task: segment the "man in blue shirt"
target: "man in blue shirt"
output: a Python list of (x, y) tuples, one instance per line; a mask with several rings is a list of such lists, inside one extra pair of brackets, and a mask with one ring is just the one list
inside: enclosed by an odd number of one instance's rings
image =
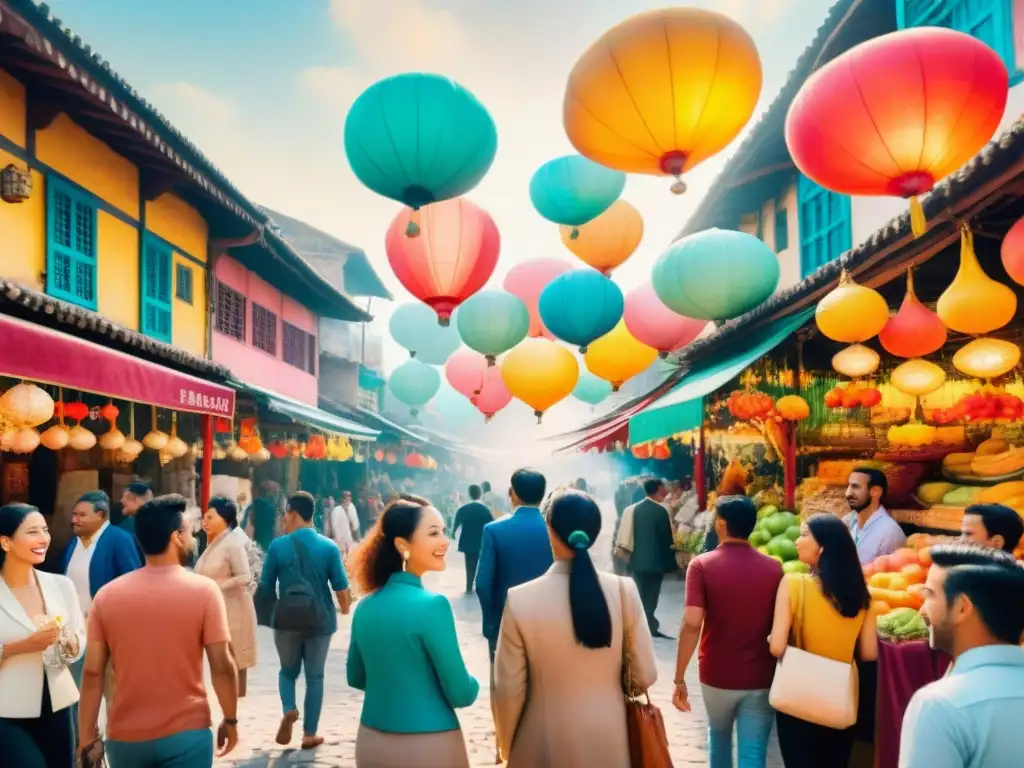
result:
[(1019, 729), (1024, 719), (1024, 650), (1019, 646), (1024, 628), (1024, 571), (1009, 553), (990, 548), (962, 544), (934, 548), (921, 612), (929, 626), (931, 647), (947, 652), (955, 661), (949, 675), (920, 689), (911, 700), (903, 720), (899, 768), (1003, 768), (1021, 764)]
[[(337, 617), (331, 591), (335, 593), (341, 613), (348, 614), (351, 602), (347, 579), (337, 544), (319, 533), (312, 527), (316, 501), (308, 492), (299, 492), (289, 498), (284, 523), (288, 535), (275, 539), (270, 545), (261, 574), (260, 592), (279, 595), (271, 624), (275, 629), (275, 644), (280, 659), (279, 690), (284, 714), (276, 738), (278, 744), (287, 745), (291, 740), (293, 727), (299, 717), (296, 700), (296, 682), (300, 671), (304, 671), (306, 685), (302, 748), (311, 749), (325, 741), (317, 732), (323, 699), (325, 665), (331, 637), (337, 630)], [(289, 624), (297, 619), (312, 616), (318, 625), (309, 629), (296, 630)]]

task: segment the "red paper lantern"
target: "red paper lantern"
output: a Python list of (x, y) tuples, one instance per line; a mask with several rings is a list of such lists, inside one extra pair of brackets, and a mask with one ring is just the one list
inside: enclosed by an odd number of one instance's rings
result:
[(110, 402), (100, 408), (100, 416), (109, 422), (115, 422), (119, 415), (120, 411), (112, 402)]
[(1002, 263), (1008, 274), (1016, 283), (1024, 285), (1024, 217), (1021, 217), (1008, 231), (1002, 243), (1001, 252)]
[(671, 458), (671, 452), (666, 440), (659, 440), (655, 442), (652, 457), (656, 460), (667, 460)]
[(635, 459), (644, 460), (651, 458), (652, 446), (651, 442), (645, 442), (631, 446), (631, 452)]
[(879, 334), (879, 341), (885, 350), (896, 357), (909, 358), (923, 357), (938, 350), (947, 342), (947, 330), (941, 319), (919, 301), (914, 292), (912, 270), (907, 271), (907, 287), (904, 299), (898, 312), (889, 318), (885, 326)]
[(791, 105), (785, 127), (786, 142), (798, 170), (822, 186), (839, 193), (854, 195), (898, 196), (910, 199), (915, 235), (925, 228), (924, 215), (915, 197), (931, 190), (936, 182), (958, 169), (978, 153), (998, 129), (1008, 98), (1008, 71), (998, 53), (970, 35), (936, 26), (899, 30), (858, 44), (809, 76)]
[(268, 445), (267, 448), (272, 457), (279, 459), (285, 458), (288, 454), (288, 448), (284, 442), (280, 440), (275, 440)]
[(384, 461), (385, 456), (385, 452), (381, 449), (377, 449), (374, 453), (374, 459), (379, 463)]
[(89, 408), (84, 402), (78, 401), (66, 403), (63, 408), (63, 414), (65, 418), (71, 419), (79, 422), (87, 418), (89, 414)]
[(461, 197), (424, 206), (418, 213), (421, 235), (411, 239), (404, 234), (414, 212), (409, 208), (403, 209), (393, 221), (387, 232), (385, 245), (389, 262), (397, 278), (409, 292), (435, 310), (442, 325), (447, 325), (455, 308), (483, 287), (495, 269), (500, 248), (499, 232), (491, 216), (471, 202)]
[(407, 455), (404, 462), (407, 467), (419, 469), (425, 468), (426, 464), (425, 457), (418, 453), (414, 452)]

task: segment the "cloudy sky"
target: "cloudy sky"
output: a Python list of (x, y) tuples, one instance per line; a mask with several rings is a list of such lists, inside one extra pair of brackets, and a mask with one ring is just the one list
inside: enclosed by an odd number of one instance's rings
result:
[[(490, 110), (498, 126), (499, 152), (489, 175), (469, 196), (492, 214), (502, 234), (502, 254), (492, 285), (498, 288), (506, 270), (520, 261), (539, 256), (573, 257), (561, 245), (556, 227), (536, 215), (528, 196), (529, 177), (542, 162), (572, 151), (562, 127), (561, 108), (566, 76), (581, 52), (607, 28), (637, 12), (666, 5), (663, 0), (189, 0), (49, 0), (55, 14), (110, 61), (114, 68), (169, 118), (252, 200), (306, 221), (364, 249), (400, 301), (409, 298), (391, 275), (383, 250), (384, 233), (398, 206), (364, 189), (350, 171), (343, 152), (342, 133), (347, 108), (365, 87), (384, 76), (406, 71), (430, 71), (450, 76), (472, 90)], [(769, 104), (826, 14), (831, 0), (691, 0), (688, 4), (715, 9), (740, 21), (754, 35), (766, 73), (758, 114)], [(642, 211), (646, 235), (637, 253), (615, 275), (624, 290), (648, 280), (652, 263), (682, 227), (735, 144), (687, 176), (690, 191), (681, 198), (670, 195), (666, 179), (631, 177), (622, 196)], [(579, 412), (567, 405), (560, 426), (579, 426)], [(402, 361), (402, 352), (390, 345), (384, 358), (390, 368)], [(386, 334), (386, 310), (377, 314), (381, 333)]]

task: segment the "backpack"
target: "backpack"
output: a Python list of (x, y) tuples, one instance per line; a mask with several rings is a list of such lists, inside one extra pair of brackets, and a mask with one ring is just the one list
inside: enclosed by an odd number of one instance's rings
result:
[(280, 594), (273, 613), (272, 626), (277, 630), (299, 632), (311, 632), (321, 629), (327, 622), (326, 606), (316, 587), (316, 580), (319, 576), (306, 547), (293, 536), (291, 536), (294, 557), (291, 566), (294, 578), (290, 584)]

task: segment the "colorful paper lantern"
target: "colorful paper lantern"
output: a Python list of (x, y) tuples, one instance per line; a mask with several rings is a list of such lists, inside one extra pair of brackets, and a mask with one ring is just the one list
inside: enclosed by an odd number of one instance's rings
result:
[(530, 318), (529, 336), (534, 337), (555, 338), (544, 326), (539, 314), (538, 304), (541, 292), (553, 279), (572, 269), (572, 265), (565, 260), (553, 258), (538, 258), (519, 263), (507, 273), (503, 283), (504, 290), (519, 298), (526, 305)]
[(440, 375), (436, 369), (416, 359), (411, 359), (406, 361), (394, 370), (389, 377), (388, 382), (389, 389), (395, 398), (411, 408), (411, 412), (415, 416), (420, 408), (427, 404), (437, 392), (440, 386)]
[(819, 302), (815, 312), (816, 326), (827, 338), (844, 343), (858, 343), (866, 341), (879, 333), (885, 326), (889, 319), (889, 308), (884, 298), (877, 291), (857, 283), (843, 269), (838, 285)]
[[(442, 423), (445, 432), (453, 434), (466, 434), (483, 426), (485, 418), (471, 402), (469, 398), (456, 391), (450, 386), (443, 385), (430, 403), (427, 410)], [(501, 370), (496, 367), (490, 370)]]
[[(474, 95), (450, 79), (433, 74), (409, 73), (386, 78), (372, 85), (358, 97), (349, 110), (345, 121), (344, 138), (346, 156), (355, 174), (365, 186), (383, 196), (400, 202), (414, 211), (429, 204), (461, 196), (476, 186), (490, 168), (497, 150), (497, 134), (493, 119)], [(412, 216), (406, 222), (406, 235), (417, 236), (420, 230)]]
[(657, 350), (637, 340), (628, 330), (624, 322), (620, 321), (612, 331), (591, 344), (584, 357), (587, 368), (590, 372), (611, 384), (614, 391), (618, 391), (623, 383), (647, 369), (658, 357)]
[(584, 263), (606, 275), (630, 258), (641, 242), (644, 231), (643, 220), (638, 210), (628, 202), (620, 199), (611, 205), (604, 213), (577, 229), (564, 226), (560, 228), (560, 236), (563, 244)]
[(460, 306), (456, 316), (456, 322), (460, 336), (467, 347), (485, 356), (489, 365), (494, 365), (497, 357), (511, 349), (528, 335), (530, 323), (529, 314), (525, 304), (517, 297), (504, 291), (489, 290), (477, 293)]
[(851, 344), (832, 357), (832, 365), (834, 370), (843, 375), (855, 379), (871, 375), (877, 370), (880, 364), (880, 355), (870, 348), (859, 344)]
[(531, 179), (529, 190), (531, 201), (542, 217), (557, 224), (569, 226), (574, 234), (578, 234), (578, 227), (594, 219), (608, 209), (621, 195), (626, 183), (626, 174), (607, 168), (579, 155), (567, 155), (547, 162), (536, 171)]
[(894, 387), (905, 394), (913, 396), (924, 396), (936, 391), (945, 383), (946, 377), (944, 371), (937, 365), (926, 360), (914, 359), (903, 363), (893, 370), (890, 380)]
[(687, 7), (675, 7), (638, 14), (607, 31), (583, 55), (570, 72), (563, 105), (563, 120), (567, 136), (577, 151), (602, 165), (630, 173), (676, 176), (675, 193), (686, 190), (679, 176), (725, 148), (748, 122), (759, 99), (762, 82), (762, 67), (752, 38), (738, 23), (718, 13)]
[(452, 312), (460, 304), (483, 287), (491, 276), (496, 266), (500, 249), (500, 236), (491, 216), (467, 199), (459, 198), (430, 205), (418, 213), (421, 236), (411, 239), (405, 236), (406, 227), (413, 217), (413, 209), (403, 209), (393, 221), (387, 232), (385, 242), (387, 257), (397, 279), (415, 297), (435, 310), (441, 325), (447, 325)]
[(1001, 257), (1003, 265), (1011, 279), (1018, 284), (1024, 285), (1024, 217), (1021, 217), (1009, 230), (1004, 238), (1001, 248)]
[(392, 337), (398, 345), (409, 351), (411, 356), (430, 365), (443, 365), (462, 343), (457, 330), (451, 327), (439, 325), (434, 311), (426, 305), (418, 302), (411, 302), (397, 306), (389, 321), (389, 330)]
[(786, 120), (785, 135), (790, 154), (800, 171), (822, 186), (842, 194), (897, 196), (911, 199), (913, 232), (918, 235), (927, 228), (917, 197), (931, 190), (935, 183), (963, 166), (990, 140), (1002, 120), (1008, 97), (1008, 72), (1000, 56), (980, 40), (959, 31), (936, 27), (916, 27), (874, 37), (844, 52), (809, 76), (793, 101)]
[(984, 337), (969, 342), (954, 354), (953, 364), (956, 369), (967, 375), (981, 379), (993, 379), (1008, 373), (1016, 367), (1022, 357), (1019, 345), (1006, 340)]
[(605, 400), (613, 392), (611, 383), (599, 378), (582, 367), (579, 372), (579, 377), (572, 394), (576, 399), (589, 405), (596, 406)]
[(508, 405), (513, 397), (504, 383), (501, 372), (501, 366), (493, 366), (486, 369), (481, 390), (472, 401), (475, 406), (486, 418), (488, 423), (494, 415)]
[(470, 400), (479, 393), (483, 386), (484, 375), (489, 367), (486, 358), (482, 355), (469, 349), (460, 349), (449, 358), (445, 365), (445, 376), (448, 382), (454, 390)]
[(571, 394), (576, 384), (579, 373), (578, 362), (571, 352), (556, 342), (545, 339), (535, 338), (525, 340), (509, 353), (502, 362), (501, 369), (503, 381), (511, 394), (533, 408), (539, 424), (545, 411)]
[(598, 272), (588, 269), (569, 271), (556, 278), (542, 291), (539, 302), (539, 313), (546, 328), (556, 337), (585, 351), (590, 343), (611, 331), (623, 316), (624, 302), (622, 292), (612, 281)]
[(670, 353), (679, 350), (697, 338), (708, 324), (706, 320), (697, 320), (679, 315), (665, 306), (650, 283), (646, 283), (626, 294), (624, 305), (623, 319), (629, 332), (639, 341), (656, 349), (663, 359)]
[(770, 297), (778, 285), (780, 274), (778, 258), (760, 239), (747, 233), (731, 230), (709, 229), (686, 237), (676, 242), (659, 257), (652, 272), (652, 284), (662, 303), (674, 312), (688, 318), (722, 321), (736, 317), (753, 309)]
[(959, 268), (954, 280), (940, 296), (936, 308), (937, 315), (948, 328), (969, 335), (983, 335), (1003, 327), (1014, 318), (1017, 307), (1017, 297), (1012, 289), (990, 278), (981, 267), (974, 249), (972, 233), (965, 223), (961, 228), (961, 248)]
[(86, 419), (89, 414), (89, 407), (83, 402), (77, 401), (64, 404), (62, 411), (65, 418), (79, 422)]
[(912, 270), (907, 270), (907, 287), (904, 299), (898, 312), (889, 319), (879, 335), (879, 340), (883, 348), (892, 355), (905, 358), (922, 357), (939, 350), (947, 342), (947, 330), (941, 319), (921, 303), (915, 295)]

